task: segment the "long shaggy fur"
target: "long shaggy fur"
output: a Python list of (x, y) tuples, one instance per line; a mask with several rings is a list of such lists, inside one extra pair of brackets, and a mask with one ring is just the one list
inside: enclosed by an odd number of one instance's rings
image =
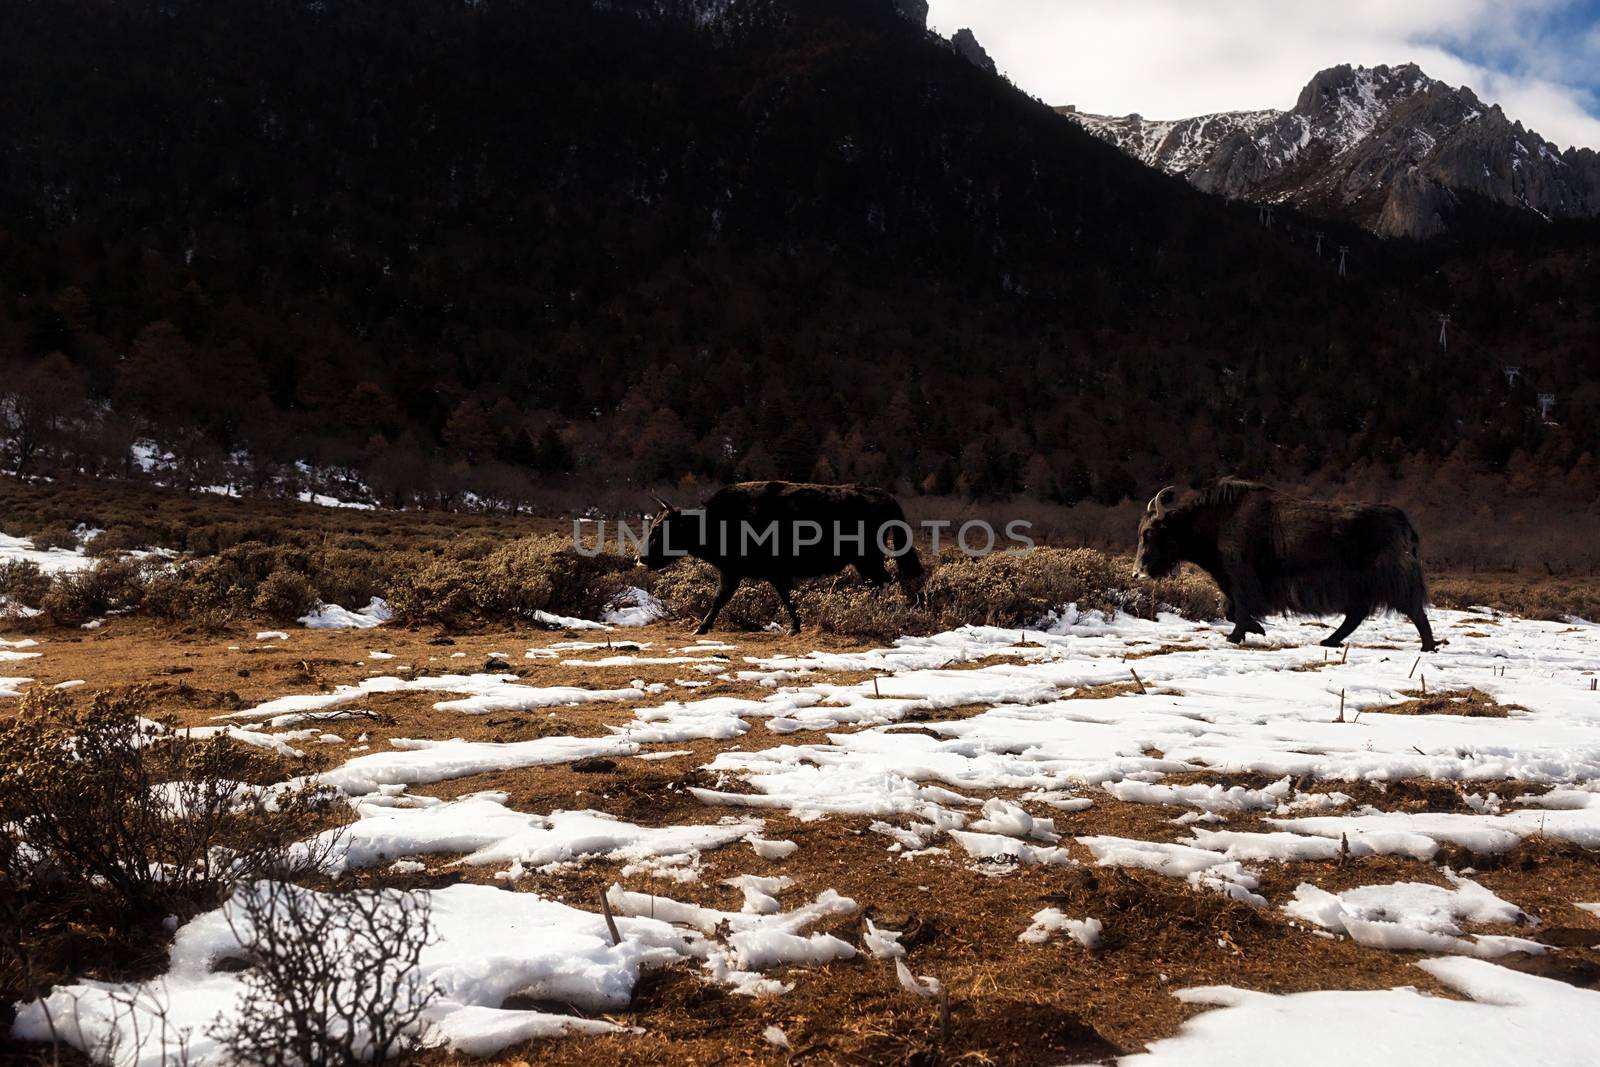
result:
[[(674, 553), (686, 553), (710, 563), (720, 572), (719, 591), (698, 632), (707, 632), (723, 606), (744, 578), (771, 582), (789, 616), (794, 633), (800, 628), (789, 594), (795, 580), (837, 573), (853, 565), (867, 584), (877, 586), (893, 580), (885, 563), (894, 558), (897, 578), (902, 585), (914, 584), (924, 573), (901, 507), (891, 494), (871, 486), (794, 483), (774, 480), (741, 483), (721, 488), (693, 513), (668, 509), (656, 517), (647, 534), (641, 561), (654, 568), (670, 564)], [(773, 539), (762, 542), (742, 536), (752, 530), (757, 537), (770, 527)]]
[(1418, 534), (1403, 510), (1382, 504), (1345, 504), (1284, 498), (1266, 485), (1226, 478), (1198, 492), (1188, 500), (1147, 519), (1141, 531), (1141, 559), (1154, 560), (1158, 569), (1186, 559), (1207, 570), (1230, 600), (1238, 641), (1245, 631), (1261, 632), (1257, 620), (1267, 613), (1347, 614), (1347, 623), (1339, 632), (1341, 639), (1372, 611), (1390, 609), (1416, 621), (1426, 648), (1434, 643), (1425, 617), (1430, 598), (1420, 559)]

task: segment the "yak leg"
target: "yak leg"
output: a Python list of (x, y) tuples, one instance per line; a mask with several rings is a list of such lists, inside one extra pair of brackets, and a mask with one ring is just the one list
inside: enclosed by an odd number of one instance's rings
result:
[(1266, 634), (1261, 623), (1249, 614), (1239, 611), (1234, 623), (1234, 628), (1227, 638), (1230, 643), (1242, 645), (1250, 633)]
[(875, 557), (863, 557), (856, 561), (856, 567), (864, 583), (870, 587), (876, 588), (888, 585), (892, 579), (881, 558)]
[(1255, 609), (1256, 599), (1245, 590), (1236, 585), (1227, 599), (1231, 611), (1230, 620), (1234, 622), (1234, 628), (1227, 638), (1230, 643), (1242, 645), (1248, 634), (1253, 632), (1265, 635), (1264, 629), (1257, 617), (1258, 613)]
[(777, 593), (781, 603), (787, 614), (790, 622), (790, 633), (796, 635), (801, 632), (801, 625), (798, 615), (791, 599), (790, 586), (786, 579), (773, 578), (769, 581)]
[(740, 584), (740, 578), (724, 574), (720, 576), (719, 586), (708, 612), (695, 632), (699, 635), (703, 635), (709, 632), (717, 617)]
[(1417, 629), (1422, 641), (1422, 651), (1427, 652), (1434, 651), (1438, 646), (1434, 638), (1426, 612), (1424, 608), (1419, 607), (1406, 613)]
[(1332, 634), (1322, 640), (1321, 644), (1325, 646), (1336, 647), (1344, 643), (1369, 614), (1369, 609), (1363, 605), (1356, 605), (1347, 609), (1346, 618)]

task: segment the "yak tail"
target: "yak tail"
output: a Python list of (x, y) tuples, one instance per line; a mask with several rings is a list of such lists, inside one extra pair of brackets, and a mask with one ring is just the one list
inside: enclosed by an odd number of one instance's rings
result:
[(1408, 563), (1414, 579), (1416, 594), (1420, 602), (1418, 607), (1425, 607), (1431, 604), (1431, 597), (1421, 559), (1420, 538), (1415, 528), (1407, 518), (1406, 529), (1408, 556)]

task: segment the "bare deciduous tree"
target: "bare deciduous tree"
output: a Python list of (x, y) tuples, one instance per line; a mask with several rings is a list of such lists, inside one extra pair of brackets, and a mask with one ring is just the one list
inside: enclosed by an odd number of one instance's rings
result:
[(55, 352), (36, 363), (6, 375), (8, 382), (0, 391), (0, 430), (11, 438), (14, 455), (14, 474), (21, 476), (38, 454), (56, 444), (64, 424), (83, 403), (85, 394), (82, 376), (61, 353)]

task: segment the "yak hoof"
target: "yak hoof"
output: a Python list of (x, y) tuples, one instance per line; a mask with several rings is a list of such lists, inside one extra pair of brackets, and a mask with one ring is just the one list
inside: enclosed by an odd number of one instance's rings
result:
[(1342, 640), (1331, 637), (1325, 638), (1319, 643), (1323, 646), (1328, 647), (1339, 647), (1344, 643)]
[(1242, 645), (1247, 635), (1244, 631), (1236, 631), (1229, 634), (1226, 639), (1229, 643), (1237, 645)]
[(790, 627), (787, 632), (791, 636), (797, 636), (801, 634), (801, 627), (797, 625)]
[(695, 629), (694, 633), (697, 635), (706, 635), (710, 630), (710, 626), (702, 624)]
[(1421, 651), (1425, 653), (1436, 651), (1439, 647), (1439, 642), (1430, 642), (1422, 644)]

